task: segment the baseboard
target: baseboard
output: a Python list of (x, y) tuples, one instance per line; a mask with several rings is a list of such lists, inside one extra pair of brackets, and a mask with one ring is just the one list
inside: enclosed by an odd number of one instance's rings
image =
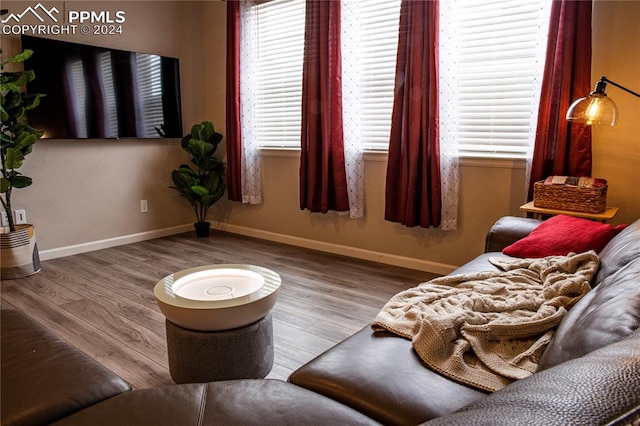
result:
[(225, 223), (212, 223), (213, 228), (228, 232), (257, 238), (291, 245), (359, 259), (433, 273), (445, 275), (455, 270), (457, 266), (428, 261), (420, 259), (412, 258), (347, 246), (288, 235)]
[(143, 241), (186, 232), (193, 230), (193, 224), (187, 224), (138, 233), (100, 240), (74, 245), (51, 249), (39, 251), (39, 256), (41, 260), (49, 260), (102, 249)]
[[(212, 223), (213, 228), (228, 232), (286, 244), (380, 263), (433, 273), (446, 275), (458, 267), (456, 266), (401, 256), (315, 240), (224, 223)], [(177, 226), (111, 238), (58, 248), (39, 251), (40, 260), (48, 260), (133, 243), (191, 231), (193, 230), (193, 224), (186, 224)]]

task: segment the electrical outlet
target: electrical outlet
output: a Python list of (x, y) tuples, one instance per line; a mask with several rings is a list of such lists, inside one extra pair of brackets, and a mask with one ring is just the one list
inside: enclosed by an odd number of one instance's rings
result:
[(140, 212), (148, 212), (148, 201), (146, 200), (140, 200)]
[(24, 210), (15, 210), (14, 213), (15, 223), (18, 224), (26, 224), (27, 222), (26, 211)]
[(8, 217), (6, 211), (1, 211), (1, 226), (9, 226), (9, 224)]

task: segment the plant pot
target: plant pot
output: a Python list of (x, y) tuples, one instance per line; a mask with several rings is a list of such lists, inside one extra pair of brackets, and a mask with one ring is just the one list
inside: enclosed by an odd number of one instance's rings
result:
[(196, 237), (199, 238), (208, 238), (210, 234), (210, 222), (198, 222), (193, 224), (196, 232)]
[(41, 270), (39, 255), (36, 242), (35, 228), (28, 223), (23, 225), (16, 225), (16, 231), (12, 232), (6, 232), (3, 230), (0, 234), (0, 278), (4, 280), (20, 278), (34, 274)]

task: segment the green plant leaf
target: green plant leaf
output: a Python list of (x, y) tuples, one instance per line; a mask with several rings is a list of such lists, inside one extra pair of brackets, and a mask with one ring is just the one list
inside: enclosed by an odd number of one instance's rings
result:
[(202, 123), (192, 126), (191, 133), (192, 138), (207, 142), (208, 142), (212, 134), (215, 133), (213, 123), (209, 121), (203, 121)]
[(222, 176), (216, 173), (211, 173), (206, 176), (206, 177), (203, 183), (203, 184), (207, 189), (209, 193), (213, 193), (220, 184), (222, 181)]
[(23, 163), (24, 159), (24, 155), (18, 150), (14, 148), (8, 148), (6, 154), (4, 165), (6, 169), (17, 169), (21, 167)]
[(20, 91), (22, 87), (35, 78), (33, 71), (25, 71), (18, 73), (8, 73), (0, 84), (2, 92), (16, 92)]
[(201, 197), (203, 197), (209, 195), (209, 192), (207, 188), (203, 186), (199, 185), (195, 185), (191, 187), (191, 191), (195, 193), (197, 195)]
[[(191, 154), (198, 159), (205, 157), (209, 153), (213, 151), (214, 147), (213, 145), (198, 139), (191, 139), (188, 144), (188, 149)], [(198, 160), (198, 164), (200, 163)]]
[(217, 187), (216, 189), (211, 195), (214, 199), (216, 201), (222, 198), (224, 195), (226, 188), (226, 184), (222, 181)]
[(197, 173), (187, 164), (182, 164), (179, 166), (179, 170), (184, 173), (190, 174), (195, 177), (197, 177)]
[(21, 151), (24, 155), (24, 149), (30, 147), (37, 142), (38, 138), (36, 134), (30, 133), (27, 129), (26, 131), (21, 132), (16, 140), (16, 144), (14, 148)]
[(190, 169), (181, 169), (172, 171), (172, 180), (175, 186), (179, 189), (188, 189), (195, 184), (197, 180), (194, 175)]
[(22, 62), (28, 59), (32, 56), (33, 52), (33, 51), (29, 49), (25, 49), (24, 51), (16, 55), (1, 63), (0, 65), (4, 65), (10, 63), (17, 63)]
[(24, 106), (25, 110), (31, 110), (35, 108), (40, 105), (40, 99), (45, 95), (39, 94), (32, 94), (30, 95), (24, 95), (23, 98)]
[(22, 188), (30, 186), (32, 183), (32, 179), (26, 176), (21, 175), (17, 175), (8, 179), (12, 187), (17, 188)]
[(11, 93), (7, 93), (4, 97), (5, 101), (3, 105), (7, 110), (19, 107), (22, 101), (22, 98), (20, 94), (16, 92), (9, 92)]
[(8, 191), (11, 187), (9, 180), (3, 177), (1, 178), (0, 179), (0, 193), (4, 193)]
[(25, 109), (21, 106), (13, 108), (9, 111), (9, 117), (8, 122), (16, 122), (21, 119), (24, 115)]
[(209, 195), (202, 197), (201, 201), (202, 205), (203, 205), (208, 208), (209, 207), (214, 204), (217, 200), (213, 195)]
[(210, 172), (223, 173), (225, 165), (222, 161), (215, 157), (209, 157), (202, 160), (199, 165), (200, 168), (205, 171)]
[(1, 108), (0, 106), (0, 121), (4, 123), (5, 123), (9, 120), (9, 116), (7, 112), (4, 107), (3, 105)]

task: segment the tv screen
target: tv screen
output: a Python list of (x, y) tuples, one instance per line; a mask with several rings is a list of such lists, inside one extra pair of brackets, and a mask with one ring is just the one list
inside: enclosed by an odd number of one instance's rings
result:
[(28, 92), (46, 94), (38, 107), (30, 111), (29, 118), (32, 127), (45, 131), (44, 138), (61, 139), (104, 138), (175, 138), (183, 136), (180, 93), (179, 60), (175, 58), (92, 46), (23, 35), (22, 40), (22, 49), (31, 49), (34, 53), (25, 65), (25, 69), (32, 69), (37, 77), (28, 86)]

